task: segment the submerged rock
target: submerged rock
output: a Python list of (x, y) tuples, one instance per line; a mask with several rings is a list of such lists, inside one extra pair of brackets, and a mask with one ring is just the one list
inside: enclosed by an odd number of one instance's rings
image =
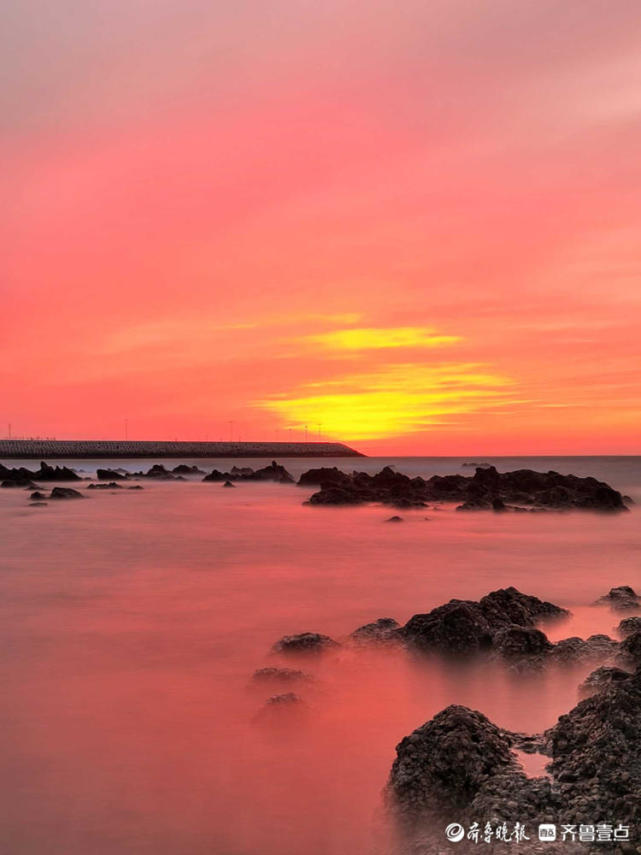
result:
[(261, 685), (278, 683), (283, 684), (288, 684), (296, 682), (309, 681), (313, 678), (301, 670), (297, 669), (278, 667), (264, 667), (255, 671), (252, 677), (252, 683)]
[(294, 483), (294, 478), (283, 466), (278, 464), (275, 460), (269, 465), (257, 470), (246, 467), (239, 468), (234, 466), (230, 472), (222, 472), (215, 469), (201, 480), (206, 482), (259, 481), (273, 481), (277, 483)]
[(392, 641), (399, 642), (398, 635), (399, 624), (395, 619), (387, 617), (385, 618), (380, 618), (373, 622), (363, 625), (352, 632), (350, 638), (357, 643), (388, 643)]
[(51, 492), (50, 497), (52, 499), (80, 499), (85, 498), (82, 493), (72, 488), (54, 487)]
[(356, 504), (370, 502), (379, 502), (399, 507), (423, 507), (428, 502), (443, 501), (460, 503), (459, 510), (481, 510), (490, 509), (497, 511), (518, 510), (524, 506), (535, 509), (619, 511), (626, 511), (627, 507), (620, 493), (607, 484), (590, 477), (584, 478), (572, 475), (562, 475), (553, 471), (543, 473), (525, 469), (500, 474), (494, 466), (478, 467), (472, 478), (461, 475), (433, 476), (426, 480), (420, 477), (411, 478), (386, 466), (376, 475), (354, 471), (350, 476), (335, 469), (311, 469), (300, 478), (299, 484), (319, 484), (321, 489), (310, 497), (309, 504)]
[(493, 645), (504, 658), (525, 657), (538, 657), (543, 656), (550, 652), (553, 646), (542, 631), (535, 628), (512, 625), (496, 632), (493, 639)]
[(235, 488), (235, 485), (230, 481), (228, 480), (223, 483), (223, 487), (226, 488)]
[(395, 515), (385, 520), (385, 522), (392, 523), (399, 523), (404, 521), (402, 517), (397, 515)]
[(87, 489), (93, 490), (97, 489), (104, 490), (123, 489), (121, 484), (112, 481), (108, 483), (101, 483), (97, 484), (93, 483), (88, 485)]
[(318, 654), (328, 650), (338, 648), (340, 645), (328, 636), (314, 632), (304, 632), (299, 634), (286, 636), (283, 637), (273, 645), (273, 651), (278, 653), (291, 654)]
[(204, 474), (203, 470), (199, 469), (197, 465), (179, 464), (171, 470), (173, 474), (180, 475), (200, 474)]
[(624, 585), (611, 588), (607, 594), (599, 598), (595, 604), (602, 605), (600, 604), (608, 605), (615, 610), (634, 610), (639, 609), (641, 603), (641, 599), (631, 586)]
[(128, 475), (121, 472), (117, 470), (106, 469), (102, 469), (98, 468), (96, 472), (96, 476), (99, 481), (110, 481), (110, 482), (122, 480), (127, 480)]

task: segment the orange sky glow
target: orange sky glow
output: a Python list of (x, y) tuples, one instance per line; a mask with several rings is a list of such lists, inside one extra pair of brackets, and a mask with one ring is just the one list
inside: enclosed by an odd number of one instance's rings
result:
[(444, 0), (299, 2), (96, 0), (26, 0), (9, 11), (0, 61), (9, 90), (2, 111), (1, 297), (0, 435), (70, 438), (122, 438), (126, 422), (129, 438), (279, 440), (321, 437), (345, 441), (370, 454), (496, 454), (641, 453), (641, 15), (632, 0)]

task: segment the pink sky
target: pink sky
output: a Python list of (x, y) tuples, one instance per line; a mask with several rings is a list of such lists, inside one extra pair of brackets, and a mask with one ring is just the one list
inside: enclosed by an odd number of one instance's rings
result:
[(9, 11), (0, 62), (9, 90), (2, 112), (2, 273), (0, 434), (70, 437), (122, 438), (127, 418), (130, 438), (225, 439), (258, 439), (302, 438), (304, 433), (348, 441), (369, 454), (641, 453), (641, 335), (641, 17), (635, 0), (482, 0), (275, 2), (85, 0), (26, 0)]

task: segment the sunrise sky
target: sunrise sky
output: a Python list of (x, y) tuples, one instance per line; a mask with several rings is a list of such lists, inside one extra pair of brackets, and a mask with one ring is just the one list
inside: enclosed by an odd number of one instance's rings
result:
[(641, 383), (641, 17), (637, 0), (259, 0), (56, 0), (23, 0), (4, 10), (1, 59), (3, 80), (2, 131), (0, 433), (78, 438), (122, 438), (126, 418), (130, 438), (286, 440), (316, 436), (347, 441), (369, 454), (641, 453)]

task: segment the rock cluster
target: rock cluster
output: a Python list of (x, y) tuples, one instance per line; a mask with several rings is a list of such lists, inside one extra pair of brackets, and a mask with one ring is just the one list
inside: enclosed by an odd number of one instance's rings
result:
[[(445, 851), (444, 827), (454, 819), (459, 823), (517, 821), (528, 824), (532, 844), (519, 849), (533, 852), (537, 844), (535, 833), (538, 822), (589, 824), (612, 822), (633, 828), (641, 818), (641, 673), (611, 672), (607, 679), (595, 678), (591, 687), (596, 693), (581, 702), (540, 737), (532, 737), (534, 743), (543, 743), (550, 758), (549, 777), (527, 778), (511, 751), (524, 737), (501, 730), (480, 713), (461, 706), (449, 706), (399, 743), (386, 790), (386, 801), (408, 853), (432, 853)], [(558, 851), (548, 844), (545, 851)], [(469, 851), (465, 841), (460, 851)]]
[(638, 610), (641, 604), (641, 597), (636, 593), (632, 587), (626, 585), (611, 588), (609, 592), (596, 601), (596, 605), (608, 605), (613, 609), (619, 611)]
[(561, 510), (626, 511), (627, 507), (621, 494), (610, 486), (593, 478), (562, 474), (552, 471), (545, 473), (524, 469), (500, 474), (494, 466), (477, 467), (474, 476), (468, 477), (461, 475), (433, 476), (427, 480), (419, 476), (412, 478), (387, 466), (374, 476), (363, 472), (344, 473), (335, 468), (308, 469), (299, 479), (299, 485), (318, 485), (321, 489), (310, 497), (309, 502), (316, 505), (345, 505), (378, 502), (402, 508), (422, 507), (431, 502), (457, 502), (460, 510), (556, 509)]
[(449, 654), (461, 654), (493, 649), (508, 657), (545, 653), (551, 650), (552, 646), (543, 633), (533, 625), (541, 619), (562, 617), (568, 614), (567, 610), (553, 604), (522, 593), (512, 587), (491, 592), (479, 601), (453, 600), (424, 614), (415, 614), (397, 633), (410, 648), (426, 652), (432, 651)]
[(8, 468), (0, 463), (0, 479), (2, 479), (2, 487), (20, 487), (33, 489), (35, 485), (34, 482), (43, 481), (77, 481), (82, 479), (70, 468), (62, 466), (57, 466), (53, 467), (42, 461), (38, 470), (34, 471), (22, 467), (14, 468)]
[(273, 481), (279, 483), (294, 483), (294, 478), (285, 468), (274, 461), (269, 465), (258, 470), (254, 470), (249, 467), (238, 467), (234, 466), (229, 472), (222, 472), (215, 469), (201, 480), (207, 482), (223, 482), (244, 481)]

